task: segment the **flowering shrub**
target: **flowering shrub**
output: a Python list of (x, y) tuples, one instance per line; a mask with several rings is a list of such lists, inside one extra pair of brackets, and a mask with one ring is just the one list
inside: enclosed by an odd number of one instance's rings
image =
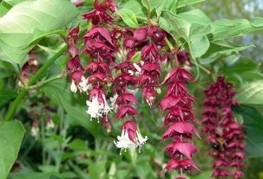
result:
[[(0, 164), (0, 178), (20, 179), (45, 178), (81, 179), (164, 178), (186, 179), (211, 178), (258, 178), (262, 169), (254, 166), (262, 166), (262, 142), (261, 134), (263, 130), (261, 108), (263, 103), (262, 92), (262, 70), (260, 64), (250, 59), (242, 57), (239, 52), (251, 46), (234, 45), (229, 39), (251, 32), (263, 30), (262, 18), (212, 21), (205, 13), (195, 7), (203, 0), (115, 0), (96, 0), (92, 1), (76, 0), (69, 1), (55, 0), (51, 3), (47, 0), (21, 1), (4, 0), (0, 5)], [(202, 93), (206, 86), (205, 94)]]

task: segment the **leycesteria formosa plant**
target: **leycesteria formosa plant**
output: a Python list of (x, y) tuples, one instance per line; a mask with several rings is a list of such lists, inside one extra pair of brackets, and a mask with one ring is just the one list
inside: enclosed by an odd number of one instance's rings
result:
[[(184, 178), (183, 172), (191, 173), (199, 170), (197, 166), (193, 160), (192, 155), (198, 151), (193, 141), (194, 136), (200, 137), (193, 123), (195, 120), (193, 113), (193, 106), (194, 98), (189, 92), (187, 88), (187, 84), (194, 81), (190, 71), (191, 62), (189, 54), (186, 50), (182, 50), (177, 46), (172, 46), (173, 40), (169, 34), (157, 25), (149, 22), (143, 26), (136, 28), (122, 27), (116, 18), (117, 4), (111, 0), (100, 1), (94, 0), (94, 9), (84, 14), (83, 17), (91, 25), (86, 29), (81, 29), (85, 35), (80, 36), (80, 26), (70, 29), (67, 40), (69, 59), (67, 63), (67, 68), (70, 78), (70, 92), (83, 94), (87, 96), (87, 113), (90, 119), (95, 119), (100, 122), (110, 131), (112, 121), (121, 120), (123, 124), (120, 131), (120, 135), (113, 143), (121, 150), (140, 148), (148, 140), (148, 137), (143, 137), (139, 131), (138, 124), (140, 116), (139, 111), (135, 108), (141, 103), (136, 96), (141, 93), (146, 103), (151, 107), (155, 102), (165, 114), (163, 125), (165, 130), (162, 139), (169, 141), (165, 149), (170, 158), (163, 170), (164, 172), (174, 170), (178, 171), (180, 179)], [(166, 92), (160, 101), (155, 101), (158, 97), (158, 90), (166, 88)], [(88, 61), (84, 62), (81, 55), (88, 55)], [(111, 119), (110, 117), (112, 112), (116, 115)]]
[[(258, 43), (249, 37), (241, 41), (233, 39), (248, 33), (263, 30), (263, 17), (247, 19), (222, 19), (212, 20), (201, 9), (215, 13), (207, 9), (210, 3), (213, 8), (221, 8), (222, 1), (201, 3), (206, 0), (42, 0), (27, 1), (2, 0), (0, 4), (0, 179), (60, 178), (107, 179), (138, 178), (142, 179), (151, 178), (195, 179), (199, 178), (228, 179), (259, 178), (262, 173), (262, 137), (263, 132), (262, 113), (263, 98), (262, 63), (239, 53), (252, 45), (241, 45), (239, 42)], [(238, 15), (243, 3), (246, 16), (252, 10), (258, 13), (262, 4), (245, 1), (230, 1), (228, 6), (231, 10), (231, 18)], [(262, 60), (254, 49), (248, 52), (255, 52), (257, 60)]]

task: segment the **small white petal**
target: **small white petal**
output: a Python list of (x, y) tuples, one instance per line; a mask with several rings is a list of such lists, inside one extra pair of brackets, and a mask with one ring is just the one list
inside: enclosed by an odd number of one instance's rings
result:
[(91, 100), (93, 101), (88, 101), (87, 99), (86, 103), (88, 107), (88, 110), (86, 111), (91, 117), (92, 118), (98, 118), (102, 116), (102, 113), (101, 112), (103, 109), (104, 108), (102, 104), (100, 104), (97, 97), (95, 97)]
[(77, 86), (76, 86), (74, 81), (72, 80), (70, 87), (71, 92), (76, 93), (77, 91)]
[(36, 138), (38, 138), (39, 134), (39, 127), (32, 127), (31, 130), (31, 135)]
[(53, 120), (51, 120), (47, 122), (46, 129), (49, 130), (55, 128), (55, 124), (54, 124)]
[(138, 64), (134, 63), (133, 64), (133, 65), (139, 73), (140, 71), (141, 73), (141, 68)]
[(128, 72), (130, 75), (134, 75), (135, 74), (132, 70), (128, 70)]
[(81, 83), (80, 81), (79, 85), (82, 91), (86, 92), (87, 91), (91, 89), (89, 88), (93, 85), (89, 84), (88, 83), (88, 79), (86, 79), (83, 75), (81, 78)]
[(148, 137), (147, 136), (143, 137), (142, 136), (138, 131), (136, 132), (137, 136), (139, 145), (143, 145), (148, 139)]
[(114, 143), (116, 146), (116, 147), (121, 149), (122, 150), (126, 150), (131, 148), (135, 148), (137, 147), (136, 143), (135, 143), (132, 141), (130, 139), (128, 135), (128, 132), (125, 132), (123, 129), (121, 136), (117, 136), (117, 141), (114, 141)]

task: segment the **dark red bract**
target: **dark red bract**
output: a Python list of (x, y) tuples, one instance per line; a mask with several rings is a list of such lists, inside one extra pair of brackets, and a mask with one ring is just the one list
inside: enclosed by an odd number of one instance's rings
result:
[(243, 174), (242, 170), (245, 166), (244, 161), (245, 158), (244, 153), (244, 138), (243, 127), (235, 119), (231, 107), (238, 104), (237, 101), (233, 100), (233, 97), (235, 93), (233, 89), (231, 84), (226, 82), (223, 77), (218, 77), (215, 83), (211, 84), (209, 88), (205, 90), (206, 97), (204, 101), (204, 109), (202, 122), (203, 126), (203, 132), (207, 134), (206, 141), (213, 147), (209, 153), (214, 159), (213, 167), (214, 169), (212, 176), (216, 178), (229, 177), (240, 179), (243, 178)]

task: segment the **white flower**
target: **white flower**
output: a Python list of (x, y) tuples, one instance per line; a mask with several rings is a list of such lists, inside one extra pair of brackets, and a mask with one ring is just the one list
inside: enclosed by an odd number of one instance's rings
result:
[(47, 121), (46, 129), (48, 130), (56, 128), (55, 127), (55, 125), (52, 119), (51, 119)]
[(106, 116), (112, 109), (108, 104), (106, 99), (105, 95), (102, 95), (102, 96), (104, 103), (102, 111)]
[(91, 101), (88, 101), (87, 99), (86, 103), (88, 107), (88, 110), (86, 111), (91, 117), (91, 121), (92, 119), (93, 118), (98, 118), (102, 116), (102, 111), (104, 107), (103, 104), (102, 104), (98, 101), (98, 97), (96, 96), (94, 97), (93, 97)]
[(138, 131), (136, 132), (138, 141), (138, 146), (140, 147), (145, 143), (147, 143), (145, 142), (149, 139), (148, 138), (147, 136), (143, 137), (142, 136)]
[(83, 76), (82, 75), (81, 80), (79, 84), (80, 89), (85, 92), (88, 92), (86, 91), (91, 90), (92, 86), (91, 84), (88, 84), (88, 77), (87, 79)]
[(33, 126), (31, 129), (31, 134), (34, 138), (38, 138), (39, 136), (39, 127)]
[(116, 146), (116, 147), (121, 149), (121, 151), (124, 150), (126, 151), (128, 149), (134, 149), (138, 147), (139, 147), (139, 151), (140, 153), (140, 149), (143, 144), (148, 140), (148, 139), (147, 135), (146, 137), (142, 137), (142, 135), (137, 131), (136, 130), (136, 134), (134, 138), (134, 140), (133, 142), (130, 138), (127, 130), (122, 130), (121, 136), (117, 136), (117, 141), (114, 141), (114, 143)]
[(117, 141), (114, 141), (114, 143), (116, 146), (116, 147), (121, 149), (121, 151), (124, 150), (126, 151), (128, 149), (133, 149), (137, 147), (137, 144), (135, 142), (131, 141), (128, 135), (128, 132), (126, 130), (122, 130), (121, 136), (117, 136)]
[(71, 92), (76, 93), (77, 91), (77, 87), (73, 79), (70, 86), (70, 88)]
[(141, 68), (138, 64), (134, 63), (133, 64), (133, 65), (136, 70), (137, 71), (128, 70), (128, 73), (131, 75), (140, 76), (141, 74), (142, 69)]
[(115, 94), (114, 96), (110, 98), (111, 106), (111, 108), (115, 111), (117, 111), (118, 107), (118, 105), (116, 103), (116, 99), (118, 98), (118, 94)]
[(134, 63), (133, 64), (133, 65), (138, 72), (141, 73), (142, 69), (141, 68), (138, 64)]

